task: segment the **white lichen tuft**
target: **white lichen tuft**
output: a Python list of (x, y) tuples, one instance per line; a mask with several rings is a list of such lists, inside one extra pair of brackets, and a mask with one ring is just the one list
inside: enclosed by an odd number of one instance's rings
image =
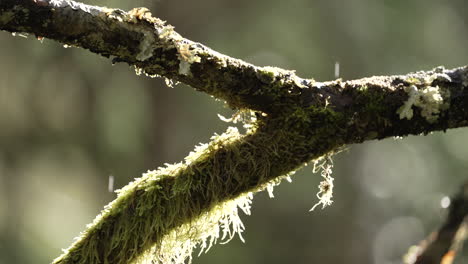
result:
[(138, 76), (142, 75), (144, 72), (145, 71), (141, 68), (137, 67), (135, 67), (135, 74)]
[(156, 32), (157, 32), (159, 38), (162, 40), (168, 41), (168, 40), (176, 38), (176, 39), (180, 38), (180, 35), (176, 32), (174, 31), (174, 27), (170, 25), (166, 25), (166, 26), (160, 28), (156, 28)]
[(168, 87), (173, 88), (180, 83), (178, 82), (168, 78), (164, 78), (165, 82), (165, 83)]
[[(242, 123), (244, 128), (248, 131), (252, 132), (252, 128), (254, 128), (257, 121), (256, 113), (255, 112), (248, 109), (240, 109), (235, 112), (230, 118), (225, 117), (221, 114), (217, 114), (218, 118), (222, 121), (228, 123), (234, 123), (232, 124)], [(262, 114), (265, 115), (267, 114)]]
[(265, 187), (262, 187), (267, 191), (269, 198), (274, 198), (274, 192), (273, 194), (274, 188), (274, 187), (278, 186), (282, 181), (283, 180), (285, 180), (291, 183), (292, 181), (291, 176), (296, 173), (293, 171), (283, 176), (276, 178), (273, 180), (267, 183)]
[(421, 116), (425, 118), (429, 123), (433, 123), (437, 121), (440, 111), (444, 104), (444, 100), (441, 93), (441, 89), (437, 86), (426, 86), (422, 89), (418, 89), (415, 85), (412, 85), (404, 88), (408, 95), (408, 100), (397, 110), (397, 114), (399, 114), (400, 119), (405, 119), (411, 120), (414, 113), (412, 108), (414, 104), (414, 106), (420, 108), (421, 112)]
[(416, 86), (413, 85), (409, 87), (405, 87), (405, 90), (408, 94), (408, 99), (404, 103), (397, 111), (399, 115), (400, 119), (402, 119), (406, 118), (409, 120), (411, 120), (413, 116), (413, 111), (412, 107), (414, 104), (418, 95), (418, 91)]
[(321, 170), (321, 176), (323, 179), (319, 185), (319, 191), (316, 195), (319, 200), (309, 211), (313, 211), (317, 206), (322, 205), (322, 210), (327, 206), (331, 205), (333, 202), (332, 197), (333, 199), (333, 193), (334, 183), (333, 185), (334, 178), (330, 175), (332, 175), (333, 161), (331, 156), (326, 156), (320, 159), (319, 159), (314, 162), (313, 172), (315, 173)]

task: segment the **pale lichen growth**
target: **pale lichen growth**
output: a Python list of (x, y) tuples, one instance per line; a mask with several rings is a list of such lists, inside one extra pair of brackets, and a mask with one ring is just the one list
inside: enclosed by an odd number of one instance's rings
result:
[(235, 124), (240, 123), (242, 123), (244, 128), (248, 134), (251, 133), (255, 132), (255, 131), (257, 127), (257, 114), (259, 114), (263, 116), (267, 116), (267, 114), (265, 113), (260, 113), (253, 111), (249, 109), (239, 109), (229, 118), (227, 118), (221, 115), (222, 114), (217, 114), (219, 119), (224, 122)]
[(12, 32), (11, 35), (15, 37), (29, 38), (28, 37), (28, 35), (30, 34), (26, 33)]
[(198, 48), (192, 48), (190, 44), (184, 43), (180, 43), (182, 44), (177, 45), (178, 55), (177, 55), (180, 61), (179, 66), (179, 74), (186, 75), (191, 75), (190, 67), (193, 63), (197, 63), (201, 62), (201, 57), (197, 55), (198, 53)]
[(319, 191), (316, 195), (319, 200), (309, 211), (313, 211), (317, 206), (322, 205), (322, 210), (327, 206), (331, 205), (333, 202), (332, 197), (333, 199), (333, 193), (334, 183), (333, 185), (334, 178), (330, 175), (332, 175), (333, 161), (331, 156), (326, 156), (314, 161), (313, 173), (321, 171), (321, 176), (323, 179), (319, 185)]
[(162, 238), (162, 242), (152, 248), (143, 254), (135, 263), (171, 263), (176, 264), (191, 263), (193, 250), (199, 246), (199, 254), (207, 252), (215, 243), (227, 243), (237, 234), (243, 243), (245, 241), (241, 235), (245, 228), (239, 216), (239, 209), (247, 215), (250, 215), (251, 202), (253, 197), (252, 193), (248, 193), (237, 198), (217, 205), (211, 210), (202, 214), (201, 216), (189, 223), (180, 226)]
[(402, 119), (406, 118), (409, 120), (411, 120), (413, 116), (413, 111), (412, 107), (419, 96), (418, 95), (418, 91), (416, 85), (411, 85), (413, 86), (406, 87), (404, 88), (408, 95), (408, 98), (404, 103), (397, 111), (399, 115), (400, 119)]
[(160, 28), (156, 28), (156, 32), (157, 32), (159, 38), (164, 41), (168, 41), (172, 39), (174, 39), (178, 40), (183, 38), (175, 31), (173, 26), (171, 25), (167, 25)]
[(274, 193), (273, 195), (274, 187), (275, 187), (279, 185), (282, 181), (283, 179), (289, 182), (290, 184), (292, 181), (291, 177), (294, 173), (295, 175), (295, 171), (291, 171), (291, 172), (285, 175), (275, 179), (267, 183), (265, 188), (270, 198), (274, 198)]
[(138, 67), (135, 67), (135, 74), (138, 76), (140, 76), (145, 73), (143, 69)]
[(223, 145), (231, 143), (239, 140), (242, 136), (236, 127), (228, 127), (227, 131), (219, 136), (216, 132), (210, 139), (212, 143), (208, 144), (200, 144), (195, 147), (194, 151), (191, 151), (187, 157), (185, 157), (185, 164), (189, 165), (199, 159), (206, 157), (210, 152), (218, 149)]
[[(397, 109), (397, 113), (401, 119), (407, 118), (406, 119), (411, 120), (414, 114), (413, 107), (414, 106), (419, 108), (421, 112), (421, 116), (425, 118), (429, 123), (433, 123), (437, 121), (442, 110), (448, 109), (450, 93), (448, 89), (444, 89), (440, 86), (438, 84), (445, 82), (452, 82), (451, 77), (446, 72), (444, 67), (440, 66), (432, 70), (429, 75), (426, 75), (422, 72), (412, 74), (405, 78), (405, 82), (409, 83), (409, 86), (404, 87), (405, 92), (408, 94), (408, 98), (401, 107)], [(439, 82), (437, 85), (433, 82)]]
[[(137, 54), (136, 59), (140, 61), (143, 61), (153, 56), (153, 51), (155, 48), (155, 44), (156, 40), (153, 31), (149, 31), (146, 27), (134, 27), (136, 31), (142, 34), (142, 38), (140, 41), (139, 48), (140, 52)], [(145, 8), (134, 8), (125, 14), (125, 22), (135, 23), (134, 24), (140, 21), (152, 21), (153, 19), (152, 15), (149, 9)]]
[(57, 8), (62, 8), (69, 7), (73, 9), (74, 10), (81, 10), (85, 12), (95, 16), (100, 14), (106, 10), (108, 8), (103, 8), (95, 6), (85, 4), (73, 1), (65, 0), (49, 0), (47, 5)]
[(178, 82), (168, 78), (164, 78), (165, 82), (165, 83), (168, 87), (173, 88), (180, 83)]
[(136, 59), (140, 61), (143, 61), (153, 56), (153, 53), (155, 40), (154, 36), (152, 32), (143, 31), (139, 31), (143, 34), (143, 38), (140, 42), (139, 48), (140, 52), (137, 54)]
[(200, 63), (202, 58), (198, 55), (202, 50), (189, 41), (183, 39), (178, 33), (174, 31), (174, 26), (169, 25), (162, 27), (156, 29), (159, 39), (167, 43), (171, 43), (165, 48), (171, 47), (175, 47), (178, 52), (177, 56), (179, 60), (179, 74), (189, 76), (192, 74), (190, 68), (193, 63)]
[(420, 108), (421, 112), (421, 116), (425, 118), (429, 123), (433, 123), (437, 121), (440, 112), (444, 104), (444, 100), (442, 96), (440, 86), (425, 86), (421, 89), (418, 89), (416, 85), (412, 85), (404, 88), (408, 94), (408, 98), (406, 102), (396, 111), (399, 115), (400, 119), (405, 119), (411, 120), (413, 116), (414, 112), (412, 108), (414, 104), (414, 106)]

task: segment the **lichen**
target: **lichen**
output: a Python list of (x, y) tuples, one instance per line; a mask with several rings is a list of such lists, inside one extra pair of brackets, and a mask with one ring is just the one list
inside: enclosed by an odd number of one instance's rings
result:
[(194, 63), (198, 63), (202, 60), (200, 56), (198, 56), (198, 48), (194, 47), (187, 43), (182, 43), (176, 46), (179, 53), (177, 55), (180, 61), (179, 66), (179, 74), (186, 75), (191, 75), (190, 66)]
[(217, 205), (212, 210), (204, 213), (196, 219), (188, 223), (184, 224), (173, 230), (162, 239), (162, 242), (148, 250), (135, 261), (135, 263), (171, 263), (175, 264), (190, 263), (192, 259), (192, 253), (195, 248), (199, 247), (199, 255), (208, 251), (215, 243), (227, 243), (237, 235), (244, 243), (245, 241), (241, 235), (245, 228), (239, 216), (239, 208), (245, 215), (249, 215), (253, 196), (251, 192), (234, 199)]
[(81, 3), (73, 1), (65, 0), (51, 0), (47, 2), (49, 6), (57, 8), (62, 8), (69, 7), (73, 9), (74, 10), (81, 10), (87, 13), (94, 15), (98, 15), (108, 8), (102, 8), (95, 6), (88, 5)]
[(202, 50), (193, 43), (182, 38), (178, 33), (174, 31), (174, 27), (170, 25), (166, 25), (164, 26), (156, 27), (156, 32), (160, 40), (166, 43), (165, 49), (169, 49), (175, 47), (177, 50), (177, 56), (179, 60), (179, 74), (188, 76), (192, 75), (190, 68), (193, 63), (197, 63), (201, 62), (201, 57), (199, 56)]
[(334, 178), (330, 175), (332, 175), (333, 161), (330, 155), (328, 155), (314, 161), (314, 165), (313, 172), (315, 173), (319, 171), (323, 179), (319, 185), (319, 191), (316, 195), (319, 200), (309, 211), (313, 211), (317, 206), (322, 205), (322, 210), (326, 207), (331, 205), (333, 202), (332, 197), (333, 199), (333, 193), (334, 183), (333, 185)]
[(287, 174), (283, 176), (276, 178), (273, 180), (267, 183), (264, 188), (267, 192), (270, 198), (274, 198), (274, 193), (273, 195), (274, 187), (275, 187), (279, 185), (283, 180), (285, 180), (290, 183), (292, 182), (291, 176), (296, 173), (294, 172), (296, 171), (292, 171)]
[(172, 39), (182, 39), (182, 37), (175, 31), (173, 26), (171, 25), (167, 25), (165, 26), (156, 28), (156, 32), (157, 32), (159, 38), (164, 41), (168, 41)]
[(427, 122), (432, 123), (436, 122), (438, 118), (442, 108), (444, 108), (444, 99), (441, 92), (441, 88), (438, 86), (424, 86), (421, 90), (415, 85), (405, 86), (404, 90), (408, 93), (408, 98), (401, 107), (397, 110), (397, 114), (399, 114), (400, 119), (405, 119), (411, 120), (414, 114), (414, 112), (412, 108), (413, 106), (418, 107), (421, 111), (421, 116), (425, 118)]
[(180, 83), (177, 81), (172, 80), (174, 79), (170, 79), (165, 77), (165, 79), (164, 77), (165, 83), (168, 87), (173, 88)]
[(420, 108), (421, 112), (421, 116), (425, 118), (429, 123), (433, 123), (437, 121), (442, 110), (448, 109), (449, 105), (450, 91), (447, 89), (443, 89), (444, 82), (452, 82), (451, 77), (447, 74), (443, 65), (435, 68), (427, 74), (423, 72), (419, 72), (408, 75), (404, 80), (407, 85), (403, 88), (408, 95), (408, 98), (401, 107), (396, 110), (401, 120), (405, 118), (409, 120), (413, 117), (414, 113), (412, 106)]
[[(413, 106), (420, 108), (421, 112), (421, 116), (425, 118), (427, 122), (432, 123), (436, 122), (439, 117), (441, 110), (447, 108), (446, 103), (442, 95), (441, 88), (438, 86), (424, 86), (424, 88), (420, 89), (414, 85), (412, 85), (404, 88), (408, 94), (408, 98), (405, 102), (397, 111), (401, 119), (405, 118), (409, 120), (413, 119)], [(446, 92), (446, 93), (448, 97), (448, 92)]]
[(140, 41), (139, 48), (140, 52), (137, 54), (136, 59), (140, 61), (143, 61), (153, 56), (153, 52), (154, 48), (155, 40), (153, 33), (152, 32), (142, 31), (144, 30), (140, 31), (143, 35), (142, 39)]

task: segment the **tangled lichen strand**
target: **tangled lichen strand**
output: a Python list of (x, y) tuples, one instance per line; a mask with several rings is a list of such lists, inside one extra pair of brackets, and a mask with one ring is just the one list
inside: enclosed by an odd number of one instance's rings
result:
[(334, 183), (333, 185), (334, 178), (330, 175), (332, 175), (333, 162), (331, 154), (326, 156), (319, 158), (314, 161), (313, 170), (314, 173), (320, 171), (321, 176), (323, 179), (319, 185), (319, 191), (316, 195), (319, 200), (309, 211), (313, 211), (317, 206), (322, 205), (323, 210), (326, 206), (330, 206), (333, 202), (332, 197), (333, 199), (333, 193)]

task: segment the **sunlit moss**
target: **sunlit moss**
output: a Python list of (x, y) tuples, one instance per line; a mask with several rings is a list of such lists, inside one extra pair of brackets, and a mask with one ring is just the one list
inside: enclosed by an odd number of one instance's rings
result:
[[(289, 179), (289, 175), (265, 181), (270, 167), (268, 155), (256, 155), (244, 152), (238, 145), (245, 140), (236, 128), (231, 127), (224, 134), (212, 136), (210, 144), (201, 144), (185, 158), (185, 162), (174, 164), (167, 164), (163, 167), (153, 171), (149, 171), (142, 176), (118, 191), (118, 198), (109, 204), (88, 228), (68, 250), (63, 256), (55, 260), (54, 263), (126, 263), (130, 260), (134, 263), (184, 263), (191, 260), (193, 250), (198, 247), (201, 252), (205, 252), (218, 242), (227, 242), (238, 234), (243, 241), (241, 233), (245, 230), (239, 216), (239, 210), (250, 215), (250, 205), (254, 193), (266, 189), (272, 194), (272, 188), (284, 179)], [(259, 181), (251, 191), (239, 194), (231, 193), (240, 185), (251, 185), (251, 179), (237, 174), (245, 172), (239, 170), (237, 163), (241, 161), (240, 156), (256, 167)], [(100, 238), (107, 242), (104, 246), (99, 242)], [(232, 154), (215, 155), (219, 152)], [(229, 175), (227, 180), (224, 175)]]

